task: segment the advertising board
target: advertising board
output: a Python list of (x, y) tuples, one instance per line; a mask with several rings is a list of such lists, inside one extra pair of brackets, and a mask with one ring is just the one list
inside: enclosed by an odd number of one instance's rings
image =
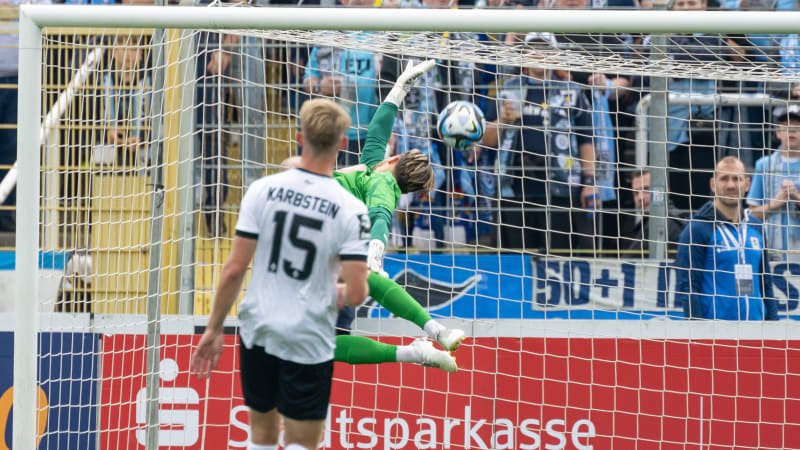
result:
[[(405, 364), (351, 366), (337, 363), (327, 427), (321, 448), (336, 449), (368, 448), (385, 449), (570, 449), (787, 448), (800, 441), (800, 343), (799, 341), (691, 340), (653, 340), (610, 338), (499, 338), (470, 338), (456, 354), (462, 371), (451, 375), (434, 369)], [(216, 448), (239, 449), (246, 446), (248, 427), (237, 370), (236, 337), (227, 335), (220, 369), (208, 383), (189, 376), (190, 343), (196, 343), (200, 336), (165, 336), (161, 375), (161, 446), (184, 449)], [(105, 336), (101, 448), (144, 448), (143, 392), (144, 336)], [(400, 339), (385, 339), (396, 344)]]

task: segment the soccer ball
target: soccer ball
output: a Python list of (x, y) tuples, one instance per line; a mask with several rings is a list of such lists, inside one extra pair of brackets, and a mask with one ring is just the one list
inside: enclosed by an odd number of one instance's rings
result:
[(470, 102), (466, 101), (454, 101), (447, 105), (438, 117), (437, 128), (440, 138), (450, 147), (462, 150), (467, 149), (475, 145), (482, 137), (486, 128), (486, 122), (483, 113), (477, 106)]

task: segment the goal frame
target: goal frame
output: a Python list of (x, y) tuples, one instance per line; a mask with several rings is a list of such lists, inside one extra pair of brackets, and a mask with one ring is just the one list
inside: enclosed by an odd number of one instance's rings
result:
[[(247, 8), (167, 7), (176, 11), (171, 13), (158, 6), (22, 5), (20, 9), (19, 32), (19, 91), (21, 99), (38, 99), (41, 93), (42, 65), (42, 27), (54, 26), (134, 28), (158, 28), (316, 30), (512, 32), (543, 31), (573, 33), (589, 32), (668, 33), (800, 33), (800, 12), (685, 12), (681, 11), (541, 10), (429, 10), (422, 14), (417, 10), (342, 8)], [(16, 448), (36, 449), (36, 402), (38, 265), (40, 204), (40, 139), (41, 101), (23, 101), (18, 106), (18, 204), (26, 206), (17, 211), (16, 260), (17, 297), (15, 301), (13, 442)], [(666, 155), (666, 144), (663, 140), (650, 149), (651, 153)]]

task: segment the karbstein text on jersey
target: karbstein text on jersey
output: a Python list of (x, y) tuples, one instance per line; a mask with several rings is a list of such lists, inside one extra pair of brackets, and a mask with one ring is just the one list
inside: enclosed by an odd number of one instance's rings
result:
[(315, 210), (334, 219), (340, 210), (340, 205), (334, 202), (312, 195), (306, 195), (301, 192), (297, 192), (291, 189), (270, 187), (268, 191), (268, 199), (271, 201), (277, 201), (282, 202), (306, 209)]

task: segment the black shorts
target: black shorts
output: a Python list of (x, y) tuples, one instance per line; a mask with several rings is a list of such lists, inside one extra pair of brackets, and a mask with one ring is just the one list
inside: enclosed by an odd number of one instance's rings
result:
[(333, 360), (317, 364), (303, 364), (287, 361), (267, 353), (263, 347), (254, 345), (252, 349), (247, 349), (240, 339), (240, 374), (244, 401), (247, 406), (259, 412), (267, 412), (275, 408), (284, 416), (296, 420), (325, 420), (330, 399), (333, 370)]

